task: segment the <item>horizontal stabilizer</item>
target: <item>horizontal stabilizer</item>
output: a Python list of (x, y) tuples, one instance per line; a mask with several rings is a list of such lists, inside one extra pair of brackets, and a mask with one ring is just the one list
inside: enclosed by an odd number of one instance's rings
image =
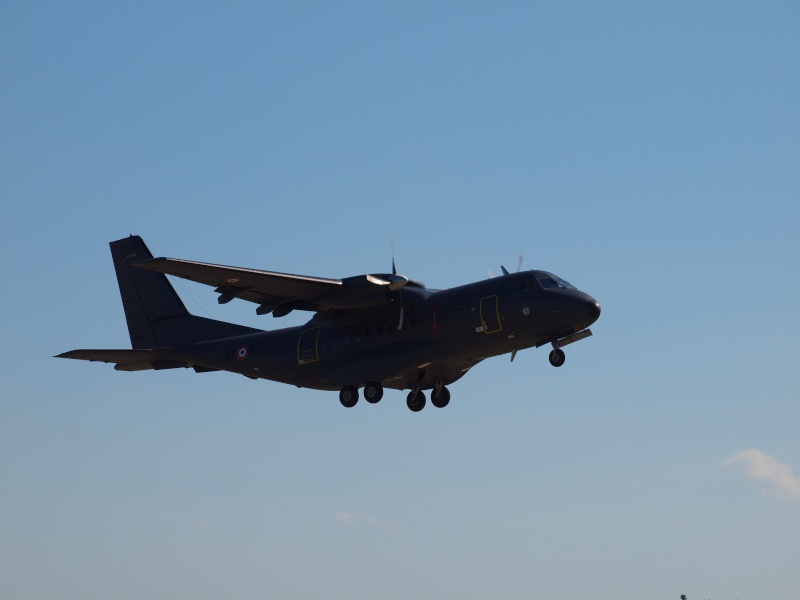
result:
[(142, 349), (81, 349), (63, 353), (56, 356), (58, 358), (65, 358), (97, 362), (116, 363), (116, 369), (122, 371), (133, 371), (168, 368), (186, 367), (186, 363), (165, 359), (172, 349), (158, 349), (154, 350)]

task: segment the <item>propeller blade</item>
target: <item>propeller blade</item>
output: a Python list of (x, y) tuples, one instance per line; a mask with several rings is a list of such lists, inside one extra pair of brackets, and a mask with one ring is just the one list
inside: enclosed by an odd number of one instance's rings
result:
[(520, 272), (523, 261), (523, 255), (521, 254), (520, 253), (519, 257), (517, 269), (517, 272)]

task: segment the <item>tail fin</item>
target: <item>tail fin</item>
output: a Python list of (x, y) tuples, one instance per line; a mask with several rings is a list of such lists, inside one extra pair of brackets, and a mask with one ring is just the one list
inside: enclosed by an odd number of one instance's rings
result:
[(184, 345), (198, 342), (259, 332), (255, 329), (191, 315), (164, 274), (136, 267), (136, 262), (154, 258), (140, 236), (132, 236), (109, 243), (118, 281), (133, 349), (149, 349)]

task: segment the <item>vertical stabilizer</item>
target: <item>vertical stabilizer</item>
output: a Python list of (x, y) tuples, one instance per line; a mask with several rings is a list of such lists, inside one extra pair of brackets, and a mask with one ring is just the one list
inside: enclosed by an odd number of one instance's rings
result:
[(165, 275), (151, 270), (136, 267), (134, 263), (154, 257), (140, 236), (131, 236), (110, 243), (111, 251), (133, 349), (149, 349), (181, 345), (257, 332), (259, 330), (196, 316), (190, 314)]
[(190, 314), (165, 275), (132, 266), (133, 263), (154, 257), (140, 236), (132, 236), (109, 243), (118, 281), (133, 349), (155, 348), (160, 346), (151, 323), (172, 317), (180, 317)]

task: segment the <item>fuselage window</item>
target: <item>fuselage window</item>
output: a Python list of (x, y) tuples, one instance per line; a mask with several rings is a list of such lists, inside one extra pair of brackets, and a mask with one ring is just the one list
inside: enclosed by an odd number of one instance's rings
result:
[(526, 295), (529, 293), (527, 283), (525, 282), (520, 282), (522, 283), (518, 284), (514, 291), (514, 295), (521, 296)]

